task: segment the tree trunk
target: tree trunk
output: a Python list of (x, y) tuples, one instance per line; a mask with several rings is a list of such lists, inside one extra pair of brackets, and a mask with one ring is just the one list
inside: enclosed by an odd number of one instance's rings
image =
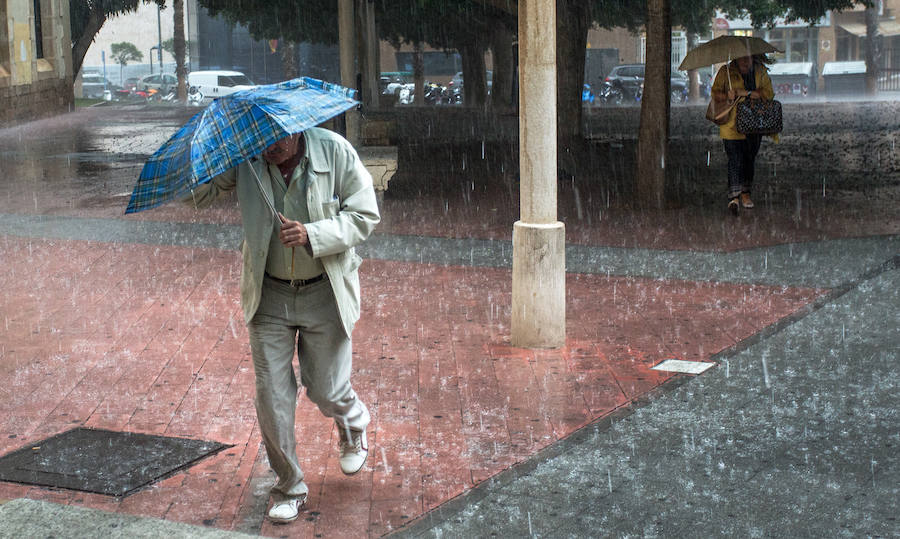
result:
[(413, 62), (414, 94), (413, 104), (420, 106), (424, 105), (424, 57), (423, 46), (421, 42), (414, 43)]
[(560, 168), (570, 174), (575, 175), (578, 163), (583, 161), (585, 148), (582, 125), (582, 95), (586, 52), (587, 34), (591, 26), (590, 2), (575, 0), (557, 0), (557, 55), (557, 129), (558, 159)]
[(220, 44), (219, 48), (223, 49), (224, 53), (224, 60), (222, 69), (233, 69), (234, 65), (233, 58), (234, 58), (233, 35), (234, 25), (226, 20), (224, 25), (222, 37), (220, 39)]
[(172, 4), (174, 15), (174, 34), (173, 41), (175, 57), (177, 82), (176, 99), (182, 103), (186, 102), (187, 97), (185, 57), (184, 10), (183, 0), (173, 0)]
[(491, 34), (491, 46), (493, 65), (493, 74), (490, 101), (493, 107), (499, 111), (513, 109), (513, 77), (514, 73), (513, 56), (513, 34), (503, 23), (496, 23)]
[(873, 96), (877, 94), (877, 79), (879, 68), (879, 60), (878, 47), (880, 37), (878, 27), (878, 13), (875, 7), (867, 7), (865, 10), (865, 19), (867, 32), (866, 37), (866, 48), (865, 52), (866, 72), (866, 91), (868, 95)]
[(82, 66), (84, 58), (96, 35), (102, 27), (106, 20), (106, 16), (101, 6), (95, 6), (91, 12), (83, 34), (73, 45), (72, 50), (73, 77), (77, 76)]
[(665, 182), (665, 171), (669, 126), (670, 101), (669, 96), (671, 69), (671, 21), (669, 0), (647, 0), (648, 13), (646, 31), (646, 62), (644, 86), (641, 102), (641, 111), (637, 154), (636, 191), (637, 202), (641, 207), (659, 209), (664, 206)]
[(479, 43), (469, 43), (461, 47), (458, 47), (461, 57), (463, 72), (463, 105), (471, 107), (483, 107), (486, 102), (486, 79), (484, 53), (484, 47)]
[(360, 100), (366, 108), (377, 108), (379, 103), (378, 84), (380, 75), (378, 63), (378, 43), (376, 26), (374, 2), (370, 0), (356, 0), (355, 13), (356, 18), (355, 22), (357, 29), (357, 54), (360, 76), (360, 86), (358, 90), (360, 94)]
[(284, 79), (285, 80), (295, 79), (298, 75), (298, 71), (296, 57), (296, 47), (295, 43), (285, 40), (281, 49), (282, 55), (282, 71)]

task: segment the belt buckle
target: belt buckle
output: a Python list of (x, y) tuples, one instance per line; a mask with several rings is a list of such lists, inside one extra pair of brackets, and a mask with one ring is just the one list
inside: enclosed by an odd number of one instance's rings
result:
[(305, 284), (305, 280), (303, 279), (292, 279), (289, 281), (289, 285), (294, 288), (298, 288), (303, 286)]

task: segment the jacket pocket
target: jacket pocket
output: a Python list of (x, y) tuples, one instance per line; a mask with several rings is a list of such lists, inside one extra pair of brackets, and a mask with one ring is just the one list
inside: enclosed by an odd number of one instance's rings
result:
[(358, 269), (361, 264), (363, 260), (354, 250), (348, 250), (342, 260), (343, 272), (344, 270), (345, 275)]
[(334, 216), (338, 213), (340, 206), (340, 201), (337, 199), (331, 199), (333, 200), (323, 203), (322, 202), (322, 207), (324, 218), (327, 219)]

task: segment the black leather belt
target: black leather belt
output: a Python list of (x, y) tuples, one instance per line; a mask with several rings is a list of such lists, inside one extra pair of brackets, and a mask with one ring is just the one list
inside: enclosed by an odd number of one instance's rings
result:
[(298, 288), (313, 284), (327, 279), (327, 275), (324, 271), (322, 274), (308, 279), (297, 279), (287, 280), (274, 277), (267, 273), (266, 272), (265, 276), (277, 282), (285, 284), (295, 288)]

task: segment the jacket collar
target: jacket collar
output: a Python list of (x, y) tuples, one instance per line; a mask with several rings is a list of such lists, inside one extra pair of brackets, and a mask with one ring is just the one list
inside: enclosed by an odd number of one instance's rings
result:
[(316, 128), (312, 128), (305, 131), (303, 134), (305, 138), (306, 156), (309, 160), (309, 168), (317, 173), (324, 173), (331, 171), (331, 164), (324, 154), (323, 150), (324, 145), (318, 143), (321, 137), (318, 134)]

